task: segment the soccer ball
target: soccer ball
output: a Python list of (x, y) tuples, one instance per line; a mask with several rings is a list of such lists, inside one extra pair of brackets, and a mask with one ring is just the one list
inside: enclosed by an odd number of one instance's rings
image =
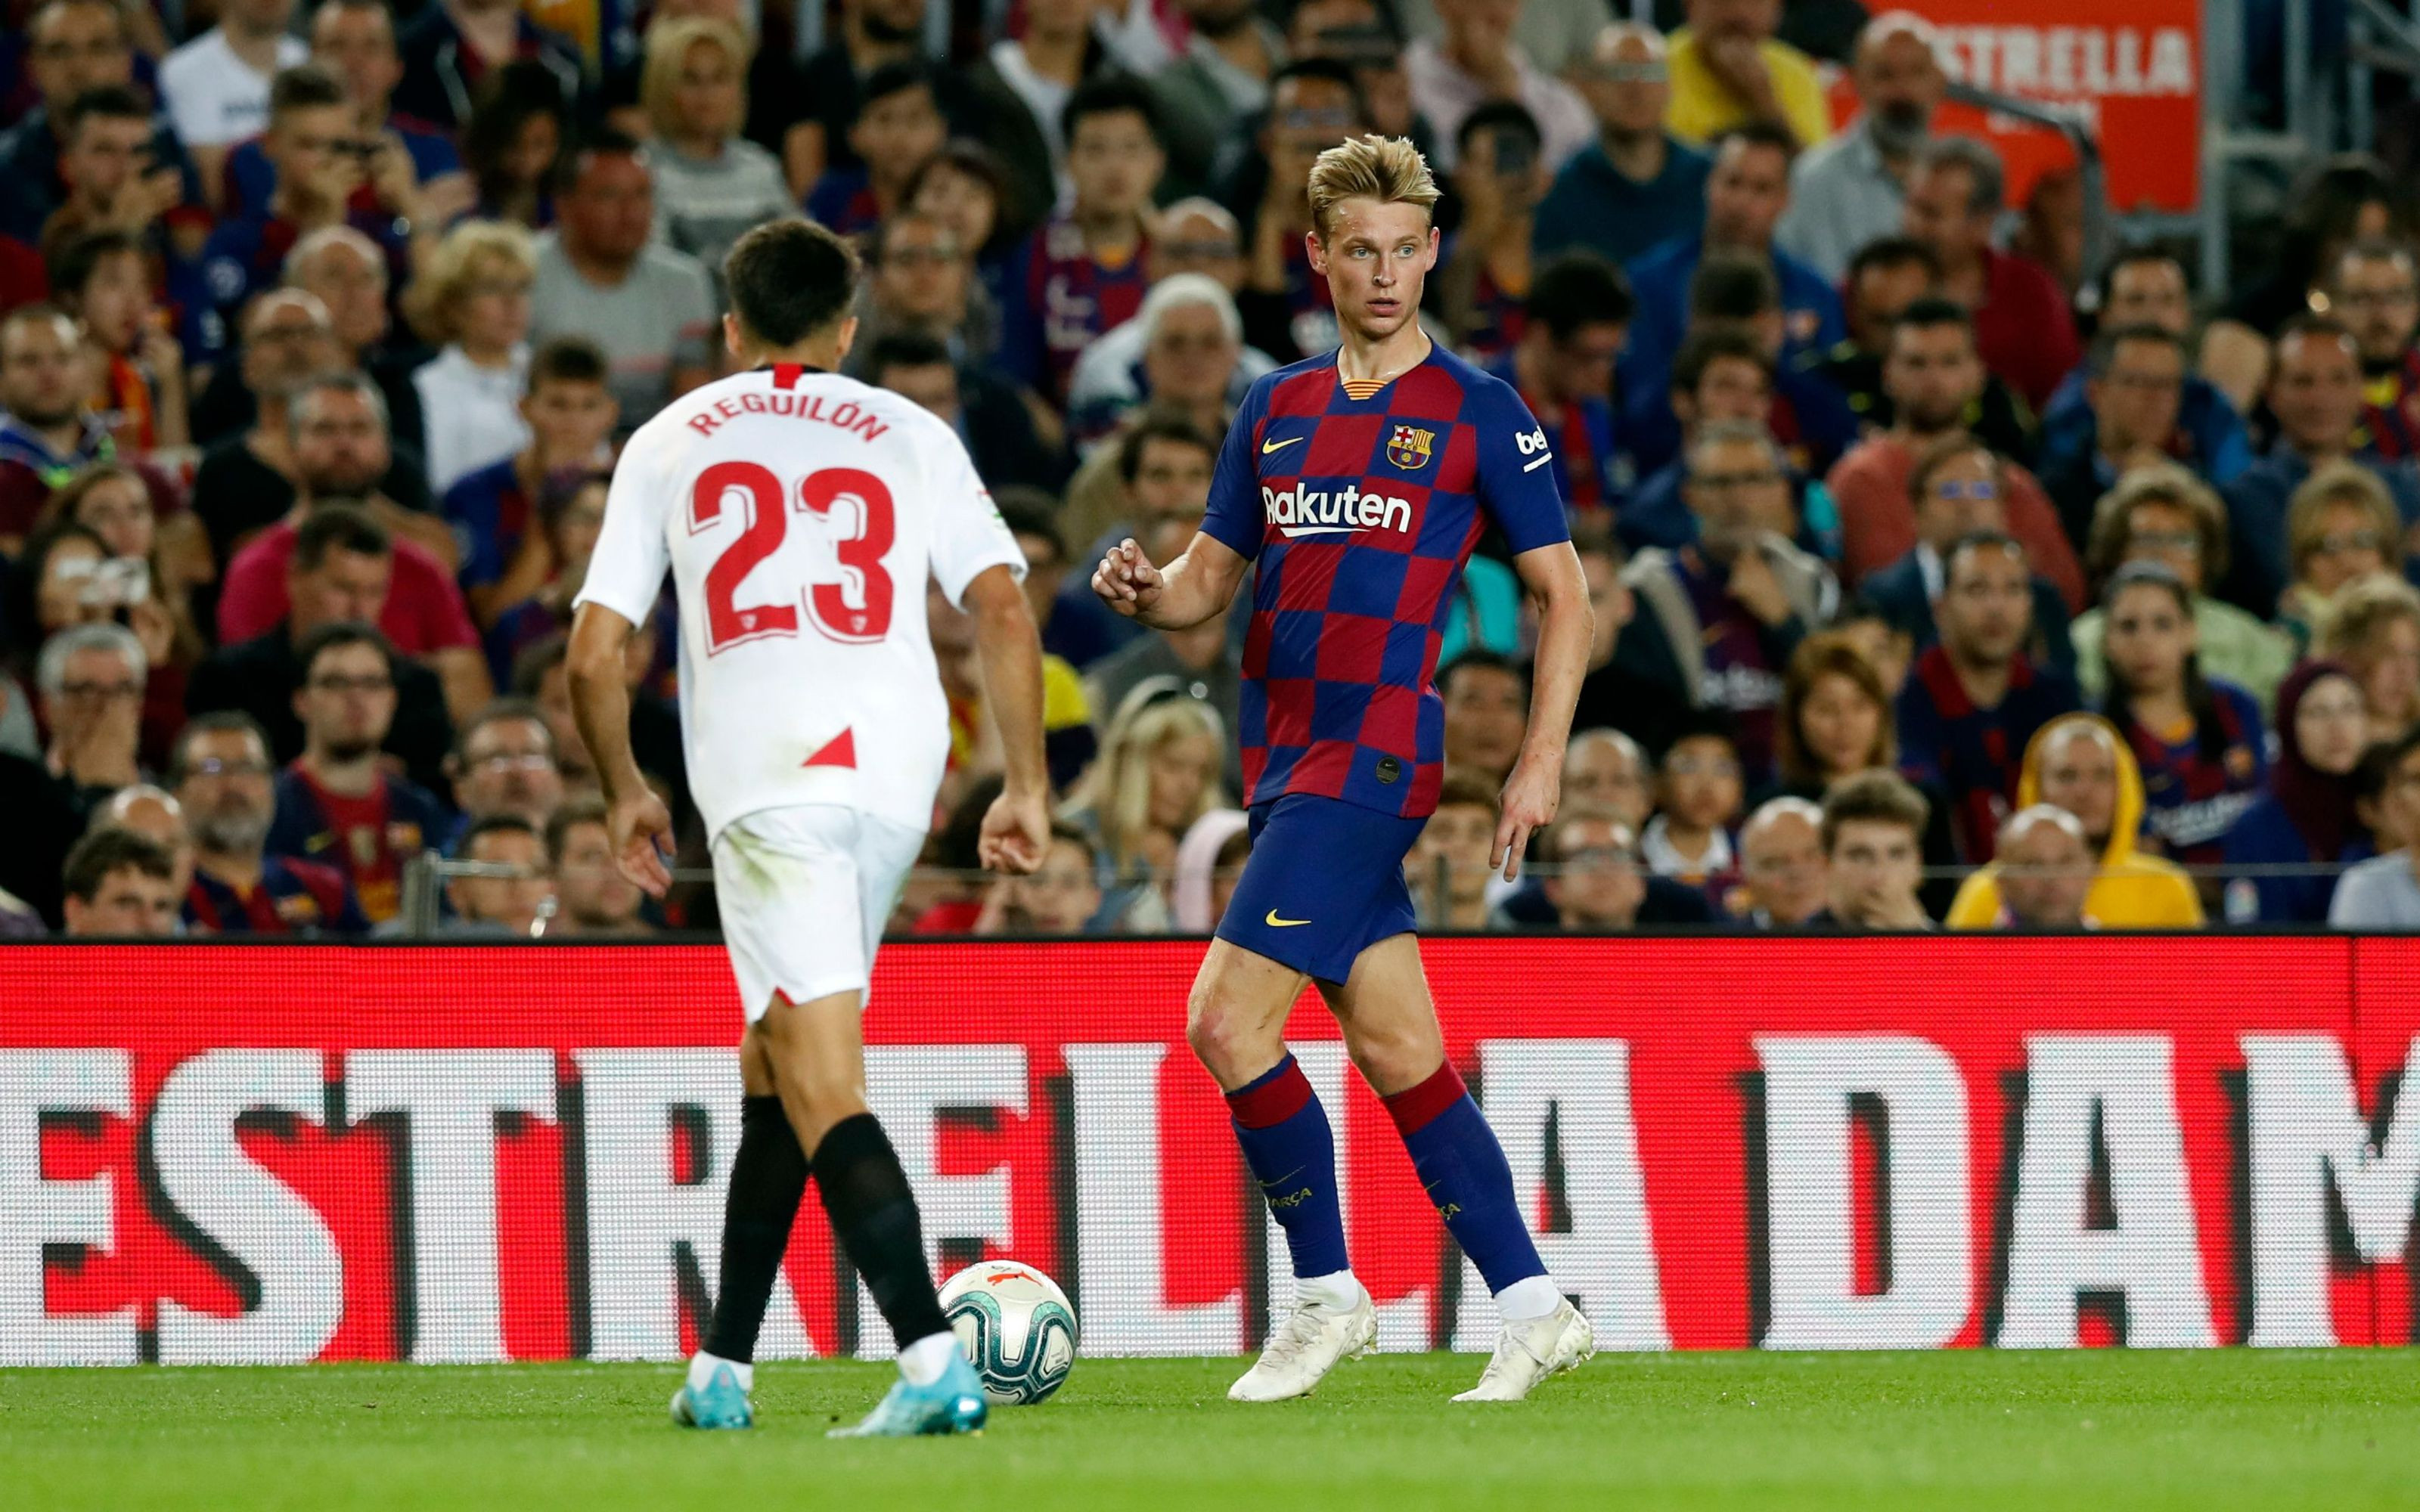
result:
[(939, 1291), (939, 1301), (967, 1355), (982, 1378), (986, 1397), (996, 1405), (1027, 1405), (1045, 1401), (1063, 1384), (1076, 1360), (1078, 1327), (1073, 1308), (1060, 1288), (1038, 1269), (1012, 1260), (983, 1262), (957, 1273)]

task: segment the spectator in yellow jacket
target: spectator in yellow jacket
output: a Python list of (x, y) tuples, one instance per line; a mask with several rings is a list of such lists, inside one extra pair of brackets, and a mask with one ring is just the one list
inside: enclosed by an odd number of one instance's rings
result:
[[(2135, 759), (2109, 722), (2095, 715), (2076, 713), (2043, 725), (2027, 746), (2015, 801), (2020, 810), (2046, 802), (2075, 815), (2102, 858), (2085, 903), (2085, 914), (2102, 928), (2187, 929), (2202, 927), (2206, 918), (2193, 883), (2174, 862), (2138, 853), (2135, 848), (2145, 805), (2141, 776)], [(1962, 885), (1946, 919), (1950, 929), (1983, 930), (2000, 927), (2005, 912), (1997, 864), (1978, 870)]]

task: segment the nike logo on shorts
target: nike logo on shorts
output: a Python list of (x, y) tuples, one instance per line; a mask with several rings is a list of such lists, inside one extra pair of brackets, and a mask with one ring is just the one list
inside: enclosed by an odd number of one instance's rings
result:
[(1296, 919), (1281, 918), (1275, 908), (1271, 908), (1264, 918), (1264, 922), (1267, 926), (1275, 928), (1295, 927), (1311, 923), (1308, 918)]

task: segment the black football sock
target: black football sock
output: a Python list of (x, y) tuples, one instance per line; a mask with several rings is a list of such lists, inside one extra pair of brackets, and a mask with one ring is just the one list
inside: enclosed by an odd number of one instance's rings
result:
[(860, 1114), (832, 1126), (814, 1153), (813, 1167), (819, 1196), (842, 1247), (866, 1284), (900, 1348), (950, 1329), (936, 1294), (922, 1242), (920, 1220), (913, 1194), (888, 1136), (872, 1114)]
[(743, 1363), (751, 1362), (763, 1319), (808, 1178), (808, 1161), (776, 1095), (743, 1098), (740, 1138), (735, 1154), (727, 1198), (716, 1299), (703, 1350), (720, 1358)]

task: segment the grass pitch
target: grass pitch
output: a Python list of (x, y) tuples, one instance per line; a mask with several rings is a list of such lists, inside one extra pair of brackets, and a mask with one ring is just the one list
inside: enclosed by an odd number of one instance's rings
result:
[(981, 1508), (1143, 1507), (1155, 1512), (1373, 1508), (2002, 1508), (2355, 1509), (2420, 1506), (2420, 1357), (2404, 1350), (2281, 1353), (2229, 1350), (2200, 1353), (1605, 1356), (1521, 1406), (1482, 1409), (1446, 1402), (1477, 1377), (1477, 1357), (1388, 1356), (1345, 1365), (1312, 1401), (1247, 1409), (1223, 1400), (1238, 1361), (1084, 1361), (1053, 1402), (997, 1412), (979, 1440), (832, 1443), (822, 1430), (864, 1411), (886, 1384), (890, 1367), (834, 1363), (765, 1365), (756, 1391), (761, 1426), (752, 1433), (683, 1433), (664, 1414), (679, 1373), (674, 1366), (545, 1365), (480, 1368), (331, 1366), (287, 1370), (0, 1371), (0, 1507), (52, 1508)]

